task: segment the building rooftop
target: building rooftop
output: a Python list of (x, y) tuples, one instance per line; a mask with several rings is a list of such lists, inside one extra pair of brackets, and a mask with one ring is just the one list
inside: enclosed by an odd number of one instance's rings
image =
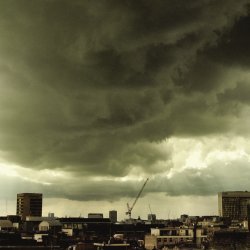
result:
[(225, 191), (227, 192), (222, 192), (218, 193), (219, 196), (228, 197), (245, 197), (250, 198), (250, 192), (246, 191)]
[(73, 217), (68, 217), (66, 218), (59, 218), (59, 220), (63, 223), (68, 223), (66, 222), (73, 223), (79, 223), (77, 222), (82, 223), (109, 223), (111, 222), (109, 218), (89, 218)]
[(0, 220), (0, 227), (3, 228), (12, 228), (13, 226), (12, 222), (9, 220)]
[(61, 222), (58, 220), (54, 220), (56, 219), (52, 220), (45, 220), (40, 223), (46, 222), (51, 226), (62, 226)]

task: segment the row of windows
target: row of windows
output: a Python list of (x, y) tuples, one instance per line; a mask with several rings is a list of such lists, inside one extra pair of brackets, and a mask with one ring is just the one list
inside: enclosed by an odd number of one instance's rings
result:
[(177, 230), (179, 231), (175, 230), (161, 230), (160, 235), (163, 236), (171, 236), (171, 235), (173, 236), (184, 235), (188, 236), (189, 234), (189, 230), (183, 230), (181, 231)]
[(181, 238), (183, 237), (179, 238), (158, 238), (157, 241), (158, 243), (162, 243), (165, 242), (163, 243), (172, 242), (176, 242), (180, 241), (181, 242), (185, 240), (183, 239), (187, 240), (187, 238)]
[(25, 208), (33, 210), (37, 210), (42, 209), (42, 206), (29, 206), (21, 205), (17, 205), (16, 208)]
[(84, 228), (84, 224), (78, 223), (63, 223), (62, 227), (66, 229), (66, 228), (69, 229), (83, 229)]

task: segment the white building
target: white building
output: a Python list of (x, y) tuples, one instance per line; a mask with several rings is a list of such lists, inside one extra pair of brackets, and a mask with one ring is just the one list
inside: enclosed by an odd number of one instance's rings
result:
[(145, 236), (145, 248), (150, 250), (154, 248), (161, 248), (165, 246), (178, 245), (184, 243), (192, 243), (194, 239), (195, 234), (194, 233), (194, 229), (196, 232), (196, 243), (199, 244), (203, 241), (203, 239), (207, 237), (206, 235), (203, 235), (203, 230), (200, 228), (195, 229), (192, 227), (167, 227), (165, 228), (152, 228), (151, 230), (151, 234)]

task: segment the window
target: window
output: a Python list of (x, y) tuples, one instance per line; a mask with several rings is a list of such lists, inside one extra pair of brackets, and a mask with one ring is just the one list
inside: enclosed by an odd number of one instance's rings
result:
[(41, 231), (48, 231), (48, 226), (41, 226)]

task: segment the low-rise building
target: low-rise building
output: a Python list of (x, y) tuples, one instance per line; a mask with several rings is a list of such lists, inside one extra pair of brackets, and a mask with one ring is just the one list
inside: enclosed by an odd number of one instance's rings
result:
[(13, 225), (11, 221), (9, 220), (0, 220), (0, 231), (11, 231), (13, 229)]
[(60, 218), (59, 220), (62, 224), (62, 231), (68, 235), (66, 236), (75, 236), (81, 234), (84, 232), (89, 235), (96, 234), (100, 235), (104, 235), (109, 233), (111, 228), (111, 224), (110, 219), (106, 218), (88, 218), (74, 217), (70, 217), (68, 218)]
[(206, 237), (206, 235), (203, 235), (203, 231), (201, 228), (187, 227), (167, 227), (165, 228), (152, 228), (151, 230), (151, 234), (145, 236), (145, 248), (148, 249), (159, 248), (159, 249), (165, 246), (177, 245), (182, 244), (196, 242), (194, 243), (200, 244)]
[(55, 220), (55, 218), (49, 217), (32, 216), (26, 216), (26, 218), (24, 222), (23, 223), (23, 230), (26, 232), (34, 232), (39, 230), (39, 225), (42, 221), (46, 221)]
[(204, 216), (200, 217), (197, 223), (197, 225), (202, 227), (203, 228), (211, 227), (212, 225), (212, 227), (218, 225), (222, 224), (221, 223), (220, 217), (218, 216)]
[(38, 227), (40, 232), (50, 232), (54, 234), (61, 231), (62, 229), (62, 225), (60, 221), (55, 219), (53, 220), (45, 220), (40, 223)]

